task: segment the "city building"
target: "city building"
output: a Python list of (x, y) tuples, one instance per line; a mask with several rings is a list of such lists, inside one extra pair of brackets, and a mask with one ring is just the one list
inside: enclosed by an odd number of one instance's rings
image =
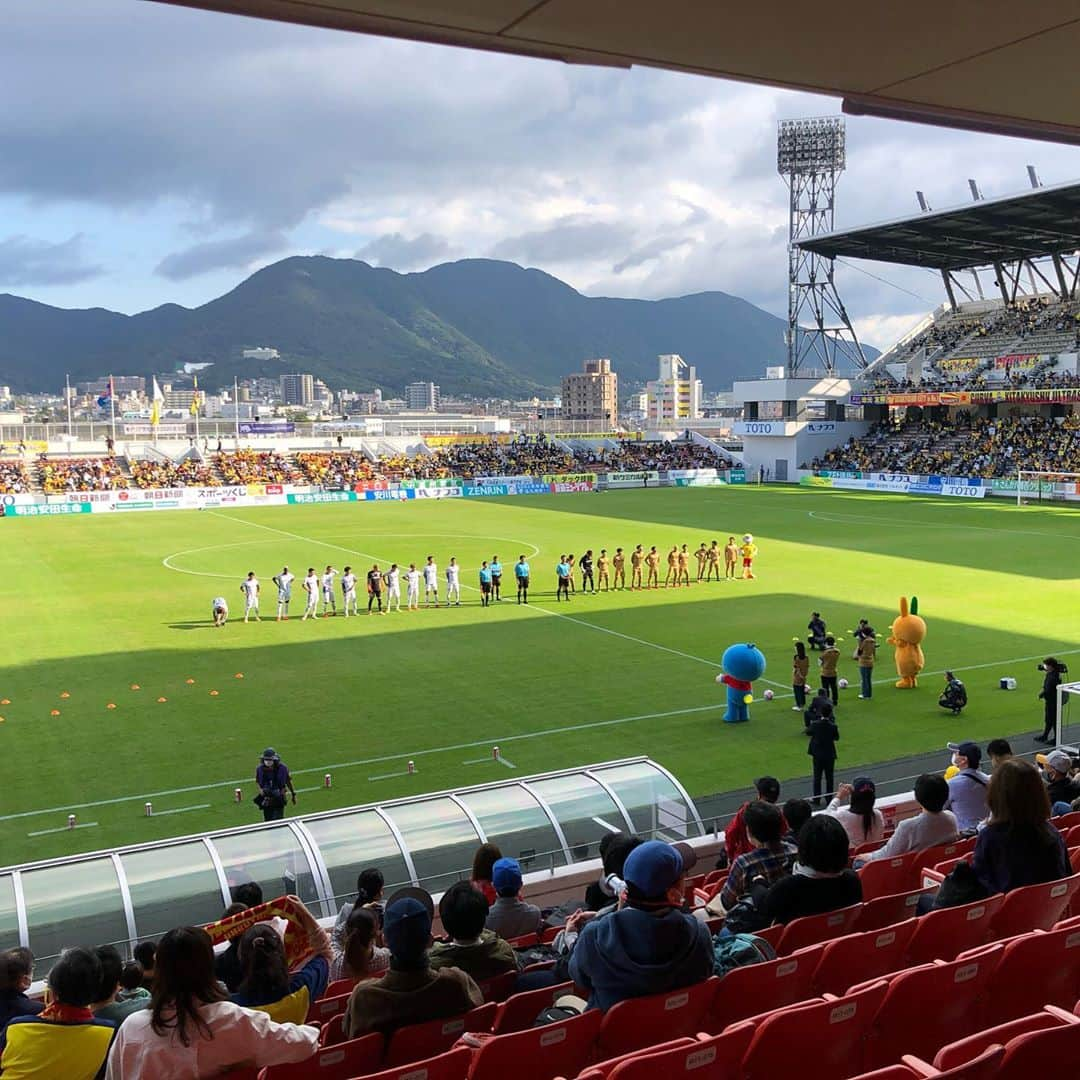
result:
[(314, 380), (312, 374), (302, 373), (293, 374), (285, 374), (280, 377), (280, 399), (286, 405), (310, 405), (314, 399)]
[(687, 364), (679, 354), (663, 354), (658, 357), (658, 379), (647, 382), (647, 421), (658, 428), (701, 418), (702, 383), (697, 379), (695, 367)]
[(259, 361), (276, 360), (280, 359), (280, 354), (277, 349), (263, 346), (241, 350), (243, 359), (250, 359)]
[[(140, 395), (145, 393), (146, 381), (143, 376), (112, 375), (114, 391), (118, 396), (131, 393)], [(87, 382), (76, 383), (75, 389), (78, 394), (87, 396), (104, 394), (108, 390), (110, 377), (106, 375)]]
[(605, 358), (585, 360), (583, 372), (569, 374), (562, 379), (562, 417), (569, 420), (596, 421), (614, 424), (618, 417), (618, 376), (611, 368), (611, 361)]
[(435, 411), (439, 408), (440, 387), (432, 382), (415, 382), (408, 384), (405, 390), (406, 408), (411, 411)]
[(195, 389), (175, 389), (171, 383), (164, 383), (161, 388), (164, 398), (163, 406), (166, 411), (173, 411), (178, 410), (185, 411), (189, 410), (195, 395)]

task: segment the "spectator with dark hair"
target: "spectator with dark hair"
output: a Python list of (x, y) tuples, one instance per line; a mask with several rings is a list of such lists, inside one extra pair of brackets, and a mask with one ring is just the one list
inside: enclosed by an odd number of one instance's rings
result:
[(813, 774), (813, 796), (815, 805), (820, 807), (824, 780), (824, 791), (831, 794), (834, 790), (835, 766), (837, 755), (836, 744), (840, 737), (831, 702), (823, 695), (827, 692), (822, 689), (805, 715), (810, 718), (806, 733), (810, 737), (806, 753), (812, 758)]
[(454, 967), (467, 973), (478, 983), (517, 969), (517, 957), (509, 942), (485, 927), (489, 906), (483, 895), (468, 882), (457, 882), (443, 894), (439, 904), (440, 919), (450, 941), (437, 942), (430, 948), (429, 961), (431, 968)]
[(989, 777), (978, 769), (981, 759), (981, 748), (975, 743), (969, 740), (958, 743), (949, 743), (947, 748), (953, 752), (952, 764), (959, 770), (948, 782), (950, 796), (945, 807), (955, 814), (961, 833), (973, 831), (986, 816)]
[(256, 881), (246, 881), (230, 887), (230, 895), (234, 903), (242, 903), (245, 910), (258, 906), (264, 902), (262, 887)]
[(180, 927), (167, 932), (158, 944), (157, 975), (150, 1008), (133, 1014), (122, 1024), (109, 1057), (106, 1080), (181, 1080), (222, 1075), (237, 1067), (261, 1067), (309, 1060), (318, 1050), (318, 1031), (316, 1027), (274, 1023), (265, 1012), (243, 1008), (229, 1001), (214, 974), (213, 952), (209, 936), (199, 927)]
[(144, 974), (142, 966), (137, 961), (128, 961), (123, 964), (120, 979), (120, 990), (117, 994), (117, 1002), (142, 1001), (145, 1007), (149, 1006), (151, 994), (142, 984)]
[(1057, 815), (1070, 812), (1072, 801), (1080, 796), (1080, 783), (1072, 778), (1073, 760), (1065, 750), (1055, 749), (1046, 754), (1036, 754), (1036, 761), (1043, 768), (1047, 787), (1047, 792), (1053, 814)]
[(90, 1006), (98, 994), (101, 980), (101, 965), (95, 953), (87, 948), (75, 947), (64, 950), (49, 972), (48, 983), (52, 1000), (39, 1014), (12, 1017), (0, 1035), (0, 1071), (6, 1080), (29, 1080), (33, 1078), (62, 1078), (66, 1080), (95, 1080), (101, 1075), (116, 1029), (115, 1022), (94, 1018)]
[[(729, 866), (740, 855), (752, 850), (745, 824), (745, 812), (752, 803), (748, 801), (742, 805), (724, 831), (725, 839), (725, 849)], [(775, 777), (765, 776), (755, 780), (756, 800), (776, 804), (780, 796), (780, 783)], [(785, 821), (783, 832), (787, 833), (787, 826)]]
[(803, 826), (798, 838), (798, 856), (791, 874), (780, 879), (765, 893), (760, 909), (767, 922), (785, 924), (797, 918), (824, 913), (860, 903), (862, 899), (862, 886), (859, 878), (848, 866), (848, 836), (839, 822), (829, 814), (817, 814)]
[(918, 815), (899, 822), (894, 833), (883, 847), (864, 857), (863, 862), (892, 858), (913, 851), (920, 851), (957, 840), (959, 831), (956, 816), (944, 808), (949, 796), (948, 784), (940, 774), (927, 773), (920, 776), (915, 784), (914, 795), (922, 810)]
[(996, 769), (1002, 762), (1013, 757), (1013, 752), (1010, 744), (1006, 739), (1000, 738), (991, 740), (988, 744), (986, 752), (990, 762), (992, 771)]
[[(824, 812), (831, 815), (840, 822), (849, 837), (850, 846), (855, 847), (865, 843), (874, 843), (884, 838), (885, 824), (883, 814), (875, 807), (876, 787), (869, 777), (859, 777), (851, 784), (842, 784)], [(848, 800), (848, 805), (844, 805), (844, 800)]]
[(806, 654), (806, 648), (803, 642), (797, 641), (794, 646), (795, 650), (793, 658), (792, 686), (794, 699), (793, 711), (803, 711), (806, 704), (806, 688), (809, 669), (809, 659)]
[(475, 888), (483, 894), (490, 905), (495, 903), (497, 896), (495, 888), (492, 882), (492, 871), (495, 863), (503, 857), (498, 845), (487, 842), (480, 845), (474, 856), (471, 881)]
[(378, 868), (366, 868), (359, 873), (357, 879), (357, 894), (356, 899), (341, 906), (332, 933), (332, 941), (338, 950), (344, 948), (345, 925), (355, 907), (367, 907), (371, 909), (380, 927), (382, 919), (383, 907), (382, 898), (384, 890), (384, 876)]
[(351, 1040), (372, 1030), (388, 1034), (400, 1026), (456, 1016), (483, 1003), (481, 991), (468, 974), (455, 967), (431, 968), (428, 953), (434, 909), (431, 898), (423, 890), (409, 888), (391, 897), (386, 907), (383, 928), (385, 939), (391, 953), (390, 968), (381, 979), (359, 984), (352, 992), (343, 1023), (344, 1032)]
[(776, 806), (767, 802), (759, 801), (748, 805), (744, 819), (753, 849), (739, 856), (731, 866), (727, 878), (719, 896), (720, 905), (726, 913), (741, 899), (750, 893), (751, 885), (760, 882), (768, 887), (790, 872), (796, 852), (795, 847), (782, 839), (783, 815)]
[(589, 1006), (605, 1010), (624, 999), (662, 993), (704, 980), (713, 972), (712, 941), (705, 925), (682, 910), (685, 873), (683, 856), (677, 847), (655, 840), (640, 844), (627, 857), (624, 869), (627, 888), (625, 906), (609, 915), (595, 918), (583, 927), (570, 959), (569, 972), (574, 982), (588, 992)]
[(119, 1025), (132, 1013), (147, 1007), (149, 994), (142, 999), (130, 998), (124, 1001), (118, 1000), (123, 963), (119, 951), (113, 945), (102, 945), (94, 950), (101, 966), (101, 979), (95, 1001), (90, 1005), (95, 1018), (112, 1021)]
[(813, 808), (808, 800), (800, 798), (790, 798), (784, 804), (782, 810), (783, 816), (788, 826), (788, 838), (796, 843), (798, 835), (802, 827), (813, 815)]
[(589, 885), (586, 891), (585, 904), (587, 910), (598, 911), (617, 901), (625, 887), (623, 872), (625, 861), (630, 852), (643, 841), (638, 837), (621, 832), (606, 833), (599, 843), (599, 851), (602, 862), (602, 874), (598, 880)]
[(515, 859), (499, 858), (492, 867), (492, 882), (496, 892), (496, 899), (486, 916), (486, 927), (507, 941), (538, 931), (542, 921), (542, 914), (539, 908), (520, 899), (519, 894), (522, 887), (522, 876), (519, 864)]
[[(217, 976), (231, 993), (235, 992), (239, 987), (243, 979), (243, 971), (239, 958), (239, 948), (241, 937), (235, 936), (229, 940), (226, 948), (215, 953), (215, 969)], [(222, 914), (222, 918), (232, 917), (249, 909), (243, 902), (234, 902), (227, 907)]]
[(378, 977), (389, 968), (390, 951), (381, 945), (381, 930), (379, 921), (371, 908), (357, 905), (353, 907), (346, 922), (340, 947), (333, 941), (334, 957), (330, 967), (329, 980), (333, 981), (344, 978), (351, 978), (357, 981)]
[(148, 940), (137, 944), (133, 951), (134, 958), (143, 970), (142, 986), (148, 990), (152, 990), (155, 966), (156, 942)]
[(1044, 702), (1044, 728), (1041, 736), (1036, 736), (1034, 741), (1049, 744), (1054, 741), (1054, 735), (1057, 719), (1057, 689), (1062, 681), (1061, 675), (1066, 670), (1065, 665), (1053, 657), (1047, 657), (1039, 667), (1044, 673), (1044, 679), (1042, 689), (1037, 697)]
[(271, 923), (256, 923), (241, 936), (238, 955), (244, 978), (230, 998), (234, 1003), (265, 1012), (275, 1021), (301, 1024), (305, 1020), (310, 1005), (321, 997), (327, 986), (332, 949), (328, 936), (308, 910), (294, 898), (300, 923), (308, 936), (308, 943), (313, 954), (304, 966), (290, 974), (282, 938)]
[(33, 964), (33, 954), (28, 948), (16, 947), (0, 953), (0, 1031), (13, 1016), (37, 1015), (44, 1007), (44, 1003), (30, 998), (25, 994), (32, 984)]

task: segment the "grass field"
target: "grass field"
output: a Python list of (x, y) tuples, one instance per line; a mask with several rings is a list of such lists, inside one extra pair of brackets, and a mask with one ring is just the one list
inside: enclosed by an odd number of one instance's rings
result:
[[(251, 778), (262, 746), (273, 744), (293, 771), (306, 812), (648, 753), (672, 770), (694, 795), (736, 788), (765, 771), (786, 778), (804, 775), (808, 762), (789, 694), (791, 644), (815, 608), (845, 637), (841, 673), (853, 682), (840, 704), (840, 769), (932, 749), (961, 734), (979, 738), (1039, 727), (1037, 660), (1047, 653), (1080, 653), (1079, 516), (1069, 509), (778, 489), (725, 488), (490, 500), (360, 504), (8, 521), (2, 525), (3, 649), (0, 739), (6, 771), (0, 791), (0, 860), (5, 864), (257, 821)], [(478, 562), (497, 552), (508, 567), (522, 551), (532, 559), (535, 601), (525, 610), (511, 600), (483, 611), (473, 588), (463, 589), (464, 607), (409, 614), (300, 622), (297, 595), (289, 623), (274, 623), (272, 574), (286, 562), (301, 577), (308, 566), (383, 563), (458, 556), (466, 586), (475, 586)], [(561, 551), (697, 542), (752, 531), (760, 548), (757, 580), (695, 585), (687, 590), (576, 596), (570, 606), (554, 604), (554, 564)], [(873, 701), (859, 702), (849, 629), (864, 615), (886, 636), (900, 595), (916, 593), (928, 625), (926, 675), (915, 693), (893, 690), (891, 648), (881, 648)], [(754, 640), (768, 657), (774, 702), (756, 702), (747, 725), (722, 724), (723, 692), (713, 681), (726, 645)], [(972, 704), (958, 722), (936, 707), (941, 670), (962, 669)], [(250, 568), (263, 579), (263, 623), (241, 625), (239, 581)], [(225, 630), (209, 627), (209, 600), (222, 591), (234, 613)], [(995, 689), (1003, 673), (1018, 677), (1018, 693)], [(490, 760), (490, 746), (497, 743), (516, 773)], [(70, 809), (87, 828), (64, 829)], [(246, 801), (235, 804), (232, 790), (242, 782)], [(149, 797), (156, 816), (142, 816)], [(320, 787), (329, 769), (335, 786)]]

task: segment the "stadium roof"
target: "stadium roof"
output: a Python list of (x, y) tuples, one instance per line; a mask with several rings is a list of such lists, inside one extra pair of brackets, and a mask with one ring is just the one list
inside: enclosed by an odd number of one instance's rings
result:
[(647, 65), (841, 96), (845, 112), (1080, 143), (1080, 64), (1080, 11), (1073, 0), (1044, 0), (1037, 4), (989, 0), (973, 6), (969, 0), (906, 0), (904, 4), (841, 0), (815, 5), (799, 0), (776, 0), (772, 3), (706, 3), (699, 0), (410, 0), (164, 0), (182, 5), (325, 27), (583, 63), (616, 66)]
[(800, 243), (799, 247), (824, 256), (858, 258), (945, 270), (957, 270), (1080, 250), (1080, 182), (1041, 188), (1010, 197), (982, 200), (944, 211), (931, 212), (856, 229), (821, 234)]

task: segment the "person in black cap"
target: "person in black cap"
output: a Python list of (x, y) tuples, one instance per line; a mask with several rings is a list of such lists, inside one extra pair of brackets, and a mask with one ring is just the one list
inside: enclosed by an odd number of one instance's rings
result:
[(296, 794), (289, 771), (273, 747), (268, 747), (263, 752), (255, 774), (255, 782), (259, 790), (259, 795), (255, 797), (255, 803), (263, 812), (264, 821), (278, 820), (283, 818), (286, 801), (286, 791), (290, 792), (292, 804), (296, 804)]
[(450, 966), (435, 970), (430, 966), (428, 950), (430, 945), (434, 906), (431, 896), (422, 889), (409, 887), (396, 892), (386, 905), (383, 926), (384, 940), (391, 953), (390, 968), (381, 979), (358, 984), (351, 995), (343, 1024), (344, 1033), (350, 1040), (373, 1030), (388, 1034), (398, 1027), (461, 1014), (483, 1003), (482, 993), (473, 979), (458, 968)]
[(625, 901), (618, 911), (585, 924), (572, 954), (568, 972), (576, 985), (588, 991), (588, 1007), (606, 1010), (621, 1000), (665, 992), (702, 981), (713, 973), (713, 945), (706, 924), (681, 910), (686, 869), (682, 852), (675, 846), (654, 840), (640, 844), (627, 857), (624, 868), (626, 887)]

